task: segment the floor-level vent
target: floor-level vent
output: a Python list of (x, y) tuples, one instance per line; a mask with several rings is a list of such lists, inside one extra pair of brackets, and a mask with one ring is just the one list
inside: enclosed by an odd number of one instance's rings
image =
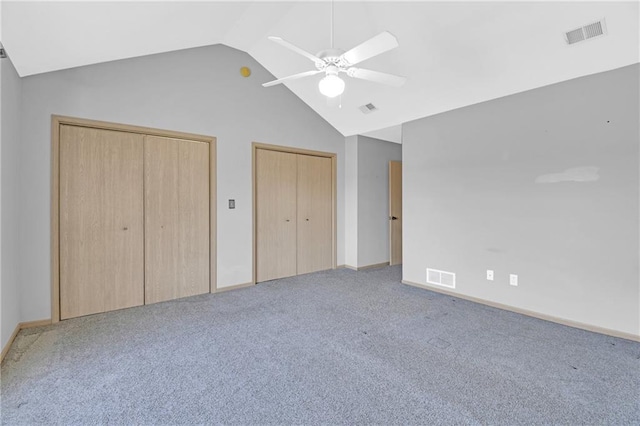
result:
[(426, 279), (427, 283), (438, 285), (450, 288), (455, 288), (455, 273), (439, 270), (428, 268), (426, 270)]
[(593, 38), (607, 34), (606, 33), (606, 27), (605, 20), (603, 19), (601, 20), (567, 32), (565, 34), (565, 39), (568, 44), (573, 44)]

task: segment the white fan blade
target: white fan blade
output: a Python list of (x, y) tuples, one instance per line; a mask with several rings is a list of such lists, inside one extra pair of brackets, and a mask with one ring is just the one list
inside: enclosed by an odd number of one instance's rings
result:
[(389, 32), (385, 31), (344, 53), (342, 56), (350, 65), (354, 65), (365, 60), (395, 48), (399, 45), (396, 37)]
[(312, 54), (279, 37), (269, 36), (268, 39), (273, 41), (309, 59), (315, 63), (323, 63), (323, 60)]
[(388, 85), (398, 87), (402, 86), (406, 82), (406, 77), (399, 76), (366, 69), (356, 68), (348, 68), (347, 74), (351, 77)]
[(310, 71), (304, 72), (301, 73), (285, 77), (275, 80), (262, 84), (263, 87), (268, 87), (272, 86), (288, 81), (306, 77), (315, 75), (324, 71), (318, 70), (314, 70)]

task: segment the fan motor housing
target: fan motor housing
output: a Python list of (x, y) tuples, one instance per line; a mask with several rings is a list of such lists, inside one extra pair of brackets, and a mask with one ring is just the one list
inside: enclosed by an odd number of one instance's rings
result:
[(345, 65), (342, 63), (341, 56), (345, 51), (341, 49), (326, 49), (318, 52), (317, 57), (323, 60), (323, 63), (316, 63), (316, 67), (320, 70), (322, 70), (331, 65), (337, 66), (337, 67), (341, 68)]

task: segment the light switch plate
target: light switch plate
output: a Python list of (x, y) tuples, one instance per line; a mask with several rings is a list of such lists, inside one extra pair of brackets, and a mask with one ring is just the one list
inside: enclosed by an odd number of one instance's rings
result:
[(490, 281), (493, 281), (494, 279), (494, 271), (492, 270), (487, 270), (486, 275), (486, 279)]
[(229, 209), (235, 209), (235, 200), (233, 199), (229, 199)]

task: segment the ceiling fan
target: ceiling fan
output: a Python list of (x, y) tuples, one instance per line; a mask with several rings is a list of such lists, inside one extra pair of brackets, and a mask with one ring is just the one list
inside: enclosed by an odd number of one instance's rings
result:
[(311, 76), (325, 72), (325, 77), (321, 79), (318, 86), (321, 93), (329, 98), (333, 98), (342, 94), (346, 84), (338, 75), (343, 73), (350, 77), (398, 87), (403, 85), (406, 80), (405, 77), (354, 67), (357, 64), (378, 55), (398, 47), (397, 38), (389, 32), (385, 31), (353, 48), (347, 51), (333, 48), (333, 23), (332, 21), (331, 38), (332, 48), (324, 50), (314, 55), (279, 37), (267, 37), (271, 40), (301, 55), (314, 62), (316, 69), (277, 79), (263, 84), (263, 87), (270, 87), (284, 82)]

